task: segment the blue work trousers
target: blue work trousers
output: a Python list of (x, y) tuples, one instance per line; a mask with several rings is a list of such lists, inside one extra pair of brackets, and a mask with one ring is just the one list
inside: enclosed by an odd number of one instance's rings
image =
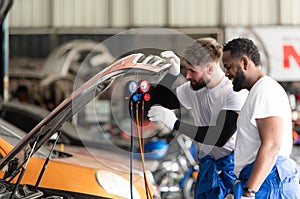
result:
[(234, 154), (230, 152), (230, 154), (217, 160), (211, 155), (207, 155), (200, 159), (199, 166), (199, 171), (196, 183), (195, 185), (194, 196), (195, 199), (224, 199), (231, 189), (236, 177), (233, 171), (234, 167)]
[[(300, 199), (300, 188), (299, 181), (297, 178), (298, 171), (295, 162), (285, 157), (279, 156), (275, 164), (270, 173), (265, 180), (258, 191), (255, 196), (256, 199)], [(248, 180), (250, 175), (253, 168), (254, 163), (251, 163), (243, 168), (239, 176), (239, 182), (235, 184), (234, 189), (234, 199), (240, 199), (243, 191), (243, 187), (246, 186)]]

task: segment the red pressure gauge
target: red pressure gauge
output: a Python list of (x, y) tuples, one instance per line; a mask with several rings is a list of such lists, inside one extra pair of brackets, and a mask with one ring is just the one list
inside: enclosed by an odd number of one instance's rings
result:
[(141, 92), (145, 93), (149, 91), (150, 89), (150, 83), (148, 81), (144, 80), (143, 79), (140, 83), (139, 88)]

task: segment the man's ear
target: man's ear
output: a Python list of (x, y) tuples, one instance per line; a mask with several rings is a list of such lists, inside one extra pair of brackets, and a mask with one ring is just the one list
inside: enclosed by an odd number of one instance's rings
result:
[(208, 74), (212, 74), (214, 70), (214, 66), (211, 64), (209, 64), (208, 67)]
[(241, 62), (244, 69), (245, 70), (249, 69), (248, 68), (249, 62), (248, 57), (244, 56), (241, 57)]

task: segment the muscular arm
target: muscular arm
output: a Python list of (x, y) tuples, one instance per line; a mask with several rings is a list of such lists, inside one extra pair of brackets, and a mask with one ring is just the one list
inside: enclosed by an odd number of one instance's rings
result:
[[(197, 127), (184, 122), (178, 120), (175, 125), (174, 129), (184, 134), (198, 142), (203, 143), (208, 145), (212, 145), (220, 147), (224, 146), (226, 143), (235, 132), (236, 130), (236, 121), (238, 116), (237, 112), (230, 110), (222, 110), (218, 116), (217, 121), (215, 126), (201, 126)], [(151, 94), (151, 106), (155, 104), (159, 104), (164, 107), (170, 109), (176, 109), (180, 108), (180, 103), (176, 96), (175, 91), (172, 87), (173, 82), (175, 81), (177, 77), (167, 74), (153, 90)]]
[(215, 126), (202, 126), (200, 127), (194, 126), (178, 120), (175, 124), (174, 129), (184, 134), (198, 142), (209, 145), (212, 145), (220, 147), (224, 146), (231, 136), (235, 133), (236, 129), (236, 122), (238, 115), (235, 111), (229, 110), (223, 110), (219, 113), (216, 124)]
[(178, 98), (177, 100), (175, 88), (173, 90), (172, 86), (175, 81), (177, 78), (178, 77), (168, 74), (151, 90), (150, 96), (151, 94), (150, 106), (157, 104), (159, 104), (164, 107), (170, 109), (176, 109), (180, 108), (180, 104)]
[(281, 144), (283, 128), (283, 118), (272, 116), (274, 117), (269, 117), (261, 119), (256, 120), (261, 141), (261, 145), (258, 152), (254, 165), (253, 169), (248, 181), (247, 186), (248, 187), (256, 191), (258, 191), (261, 185), (273, 167), (277, 157)]

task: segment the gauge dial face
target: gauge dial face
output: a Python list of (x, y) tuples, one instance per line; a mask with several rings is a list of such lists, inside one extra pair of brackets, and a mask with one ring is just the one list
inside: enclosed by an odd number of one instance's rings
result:
[(134, 81), (130, 81), (132, 82), (129, 82), (128, 86), (128, 90), (131, 94), (132, 93), (136, 92), (138, 87), (138, 83)]
[(144, 93), (149, 91), (150, 87), (150, 83), (148, 81), (144, 80), (143, 79), (140, 83), (140, 87), (139, 88), (141, 92), (145, 92)]

